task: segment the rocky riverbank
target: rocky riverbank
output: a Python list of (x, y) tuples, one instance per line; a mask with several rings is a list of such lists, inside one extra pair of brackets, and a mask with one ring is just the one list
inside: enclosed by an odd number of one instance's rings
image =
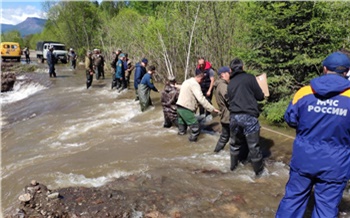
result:
[(36, 70), (37, 68), (36, 66), (30, 65), (25, 65), (9, 63), (2, 62), (1, 65), (1, 92), (7, 92), (13, 90), (13, 88), (17, 78), (16, 75), (20, 73), (28, 72), (32, 72)]
[[(25, 187), (23, 194), (19, 196), (17, 204), (17, 211), (10, 216), (5, 217), (19, 217), (23, 218), (32, 217), (62, 218), (75, 217), (113, 217), (130, 218), (170, 218), (193, 217), (191, 214), (201, 214), (205, 217), (241, 217), (245, 218), (254, 217), (266, 217), (266, 211), (256, 210), (247, 210), (247, 207), (253, 206), (254, 204), (246, 193), (237, 192), (233, 189), (217, 190), (220, 194), (213, 197), (213, 194), (207, 190), (200, 190), (195, 188), (187, 189), (178, 189), (181, 185), (182, 181), (176, 181), (176, 178), (164, 176), (152, 176), (141, 174), (120, 178), (110, 182), (100, 187), (74, 187), (62, 188), (51, 190), (45, 185), (33, 180), (29, 185)], [(224, 175), (222, 171), (197, 169), (195, 170), (191, 169), (193, 176), (203, 175), (219, 177)], [(339, 217), (346, 218), (350, 216), (350, 199), (344, 198), (340, 205), (340, 212)], [(312, 197), (306, 214), (310, 216), (313, 206), (313, 200)], [(255, 180), (255, 184), (267, 185), (264, 178)], [(270, 198), (281, 198), (283, 193), (275, 194), (271, 194)], [(349, 186), (345, 192), (349, 195)], [(174, 190), (178, 190), (174, 196)]]

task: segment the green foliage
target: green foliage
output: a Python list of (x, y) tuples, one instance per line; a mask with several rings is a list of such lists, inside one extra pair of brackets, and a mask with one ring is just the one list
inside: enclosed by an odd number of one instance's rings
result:
[(349, 18), (350, 4), (343, 2), (299, 2), (289, 1), (287, 2), (240, 2), (235, 9), (237, 16), (237, 23), (240, 30), (235, 32), (234, 37), (236, 40), (241, 42), (240, 46), (232, 47), (232, 53), (236, 56), (241, 57), (249, 68), (257, 69), (267, 73), (269, 86), (271, 94), (265, 107), (264, 112), (268, 120), (275, 122), (281, 121), (280, 111), (279, 106), (284, 104), (286, 99), (302, 86), (306, 84), (313, 78), (322, 73), (322, 69), (321, 62), (328, 54), (340, 48), (349, 46), (349, 36), (350, 30), (348, 20)]
[(277, 102), (271, 103), (264, 106), (264, 109), (261, 115), (271, 124), (275, 124), (280, 123), (284, 121), (284, 119), (283, 117), (286, 110), (290, 101), (290, 98), (284, 98), (286, 99), (282, 99)]
[(7, 32), (3, 34), (1, 34), (1, 41), (4, 42), (16, 42), (20, 44), (21, 48), (24, 46), (23, 40), (21, 36), (19, 31), (15, 30), (12, 31), (8, 32)]
[[(53, 40), (63, 42), (69, 47), (73, 47), (81, 58), (88, 49), (100, 48), (105, 56), (107, 61), (111, 61), (112, 51), (120, 47), (134, 62), (138, 62), (142, 57), (147, 57), (152, 65), (156, 65), (160, 76), (164, 78), (167, 70), (171, 68), (179, 81), (184, 79), (185, 70), (188, 64), (191, 74), (194, 70), (199, 56), (203, 56), (212, 63), (213, 67), (217, 69), (222, 66), (227, 66), (234, 57), (239, 57), (244, 61), (246, 70), (256, 75), (266, 72), (271, 96), (264, 103), (264, 110), (263, 114), (270, 122), (283, 122), (283, 113), (290, 97), (301, 87), (322, 73), (321, 61), (330, 53), (341, 48), (350, 48), (350, 42), (350, 4), (345, 1), (330, 2), (312, 1), (234, 1), (230, 2), (214, 1), (111, 1), (103, 0), (100, 4), (96, 1), (47, 1), (42, 5), (46, 9), (48, 21), (42, 33), (33, 35), (24, 42), (33, 48), (38, 40)], [(189, 55), (189, 63), (186, 62)]]

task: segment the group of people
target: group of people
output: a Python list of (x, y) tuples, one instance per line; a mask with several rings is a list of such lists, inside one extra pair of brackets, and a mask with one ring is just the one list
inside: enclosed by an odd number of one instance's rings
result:
[[(311, 80), (311, 84), (300, 89), (295, 95), (285, 112), (284, 119), (291, 127), (296, 129), (296, 138), (293, 145), (293, 152), (290, 167), (290, 177), (286, 186), (286, 191), (276, 213), (276, 217), (303, 217), (310, 197), (313, 190), (315, 201), (312, 217), (338, 217), (338, 207), (342, 198), (342, 194), (350, 178), (350, 112), (350, 82), (346, 79), (350, 73), (350, 53), (334, 52), (327, 57), (323, 62), (324, 75)], [(198, 102), (208, 112), (220, 112), (220, 119), (222, 127), (222, 132), (213, 152), (220, 152), (229, 141), (230, 147), (231, 170), (235, 170), (239, 161), (245, 162), (249, 160), (256, 175), (260, 176), (264, 168), (262, 152), (259, 145), (260, 125), (258, 120), (259, 112), (257, 101), (264, 100), (264, 95), (254, 76), (245, 72), (242, 60), (236, 58), (231, 61), (230, 67), (221, 67), (217, 72), (219, 79), (215, 81), (213, 86), (209, 85), (213, 76), (209, 69), (210, 64), (201, 58), (198, 62), (200, 66), (204, 66), (204, 72), (197, 69), (195, 76), (183, 82), (179, 91), (174, 78), (169, 78), (161, 97), (164, 115), (164, 127), (178, 125), (178, 135), (184, 135), (188, 126), (191, 128), (189, 141), (196, 141), (200, 131), (198, 121), (195, 116)], [(211, 90), (213, 90), (219, 109), (215, 109), (210, 103)], [(203, 89), (203, 83), (208, 89)]]
[[(127, 89), (130, 85), (130, 78), (134, 69), (135, 69), (134, 81), (135, 95), (135, 101), (139, 101), (141, 109), (141, 111), (145, 111), (148, 107), (152, 105), (150, 94), (151, 90), (159, 92), (155, 85), (154, 85), (152, 76), (156, 71), (155, 66), (149, 66), (147, 70), (148, 60), (144, 58), (134, 66), (129, 58), (127, 53), (122, 53), (122, 49), (117, 49), (117, 51), (113, 52), (113, 59), (111, 63), (112, 71), (112, 80), (111, 89), (116, 88), (120, 92)], [(87, 79), (86, 83), (87, 89), (91, 86), (93, 79), (93, 74), (100, 74), (104, 80), (104, 67), (105, 61), (99, 50), (97, 49), (94, 54), (90, 51), (87, 52), (85, 59), (86, 79)], [(96, 75), (96, 79), (99, 79), (100, 75)]]
[[(310, 84), (297, 91), (286, 110), (284, 118), (288, 125), (296, 129), (296, 138), (293, 144), (293, 151), (290, 166), (290, 176), (286, 186), (285, 193), (276, 213), (276, 217), (303, 217), (311, 194), (314, 193), (315, 201), (312, 217), (337, 217), (339, 204), (342, 198), (342, 194), (350, 178), (350, 82), (347, 78), (350, 72), (350, 62), (349, 55), (339, 51), (331, 54), (322, 62), (324, 74), (311, 80)], [(259, 144), (260, 132), (258, 101), (264, 100), (265, 96), (255, 77), (245, 71), (243, 61), (238, 58), (233, 59), (228, 66), (220, 67), (217, 72), (218, 80), (214, 80), (215, 72), (210, 62), (199, 57), (194, 76), (186, 80), (179, 86), (174, 76), (169, 76), (161, 95), (164, 118), (164, 129), (175, 125), (178, 129), (178, 135), (186, 135), (189, 128), (189, 141), (196, 142), (200, 134), (201, 128), (197, 113), (207, 115), (211, 113), (219, 114), (222, 131), (214, 149), (216, 153), (224, 149), (225, 145), (229, 142), (230, 150), (230, 168), (233, 172), (237, 167), (239, 162), (245, 163), (250, 162), (257, 178), (264, 172), (264, 165), (262, 152)], [(134, 81), (135, 95), (135, 100), (140, 102), (141, 111), (145, 111), (152, 103), (150, 96), (151, 91), (160, 92), (153, 83), (152, 77), (156, 70), (155, 66), (148, 66), (148, 60), (144, 58), (133, 66), (127, 56), (120, 49), (115, 53), (116, 57), (112, 63), (114, 72), (112, 87), (121, 90), (128, 88), (131, 72), (135, 69)], [(87, 89), (91, 85), (93, 74), (101, 71), (95, 65), (92, 52), (87, 52), (85, 63), (87, 82)], [(213, 106), (211, 101), (214, 94), (219, 109)]]
[[(49, 76), (52, 77), (56, 77), (55, 65), (57, 61), (56, 57), (54, 54), (54, 46), (52, 45), (50, 45), (48, 49), (48, 51), (46, 55), (46, 60), (49, 67)], [(77, 60), (78, 57), (73, 48), (70, 48), (68, 54), (68, 60), (70, 63), (70, 67), (73, 69), (75, 69)], [(30, 62), (29, 55), (29, 51), (27, 48), (28, 53), (26, 53), (26, 60), (28, 64)], [(27, 59), (27, 54), (28, 54), (28, 58)]]
[[(179, 86), (173, 76), (169, 78), (162, 93), (161, 98), (164, 116), (164, 127), (168, 128), (172, 126), (178, 126), (178, 135), (185, 135), (189, 128), (189, 141), (193, 142), (197, 141), (200, 134), (201, 126), (197, 114), (199, 108), (199, 117), (206, 116), (211, 113), (215, 113), (220, 114), (220, 120), (222, 128), (220, 137), (215, 147), (214, 152), (218, 152), (224, 149), (225, 145), (230, 141), (231, 171), (237, 167), (239, 161), (243, 161), (247, 160), (248, 156), (256, 175), (259, 176), (263, 171), (263, 156), (259, 145), (260, 127), (258, 119), (259, 116), (258, 101), (264, 100), (264, 95), (256, 79), (253, 75), (246, 73), (243, 68), (243, 61), (237, 58), (231, 61), (230, 67), (221, 67), (217, 72), (219, 79), (214, 80), (215, 72), (210, 62), (201, 57), (198, 61), (194, 76), (186, 80)], [(211, 102), (213, 94), (215, 96), (219, 109), (216, 109)], [(247, 153), (247, 147), (249, 150), (249, 156)]]
[(92, 53), (92, 51), (87, 51), (86, 54), (84, 64), (85, 62), (86, 80), (86, 84), (87, 90), (92, 84), (93, 80), (93, 76), (95, 73), (96, 79), (96, 80), (105, 79), (105, 72), (104, 68), (105, 64), (105, 59), (103, 55), (101, 53), (100, 49), (94, 49)]

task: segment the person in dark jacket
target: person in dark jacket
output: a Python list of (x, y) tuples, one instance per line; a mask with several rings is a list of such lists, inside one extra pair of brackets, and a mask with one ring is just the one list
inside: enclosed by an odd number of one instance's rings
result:
[(150, 91), (152, 90), (156, 92), (159, 92), (157, 88), (154, 85), (152, 80), (152, 76), (155, 72), (155, 68), (154, 66), (150, 66), (148, 69), (148, 71), (143, 77), (139, 85), (138, 86), (138, 90), (139, 102), (141, 107), (141, 111), (144, 112), (152, 103), (150, 96)]
[(93, 70), (93, 65), (91, 55), (92, 57), (92, 53), (91, 51), (87, 51), (85, 58), (85, 64), (86, 76), (86, 80), (87, 78), (86, 83), (87, 89), (91, 86), (93, 79), (93, 75), (94, 71)]
[(117, 91), (121, 91), (127, 88), (125, 78), (125, 67), (124, 69), (125, 54), (121, 53), (119, 56), (119, 59), (116, 64), (116, 68), (115, 77), (117, 82), (117, 86), (115, 87), (119, 90)]
[(165, 128), (169, 128), (172, 126), (177, 126), (178, 120), (177, 111), (177, 107), (176, 103), (178, 99), (179, 94), (179, 90), (176, 86), (176, 81), (175, 77), (172, 76), (171, 75), (165, 85), (164, 89), (161, 94), (161, 101), (163, 109), (164, 119), (164, 123), (163, 127)]
[(73, 48), (70, 48), (68, 55), (68, 58), (71, 64), (71, 68), (74, 69), (76, 68), (77, 55), (74, 50)]
[(128, 54), (126, 52), (125, 57), (124, 65), (125, 71), (125, 79), (127, 87), (128, 89), (129, 87), (131, 74), (135, 67), (132, 63), (132, 61), (128, 58)]
[(258, 177), (263, 171), (264, 166), (262, 153), (259, 145), (260, 129), (260, 125), (258, 120), (259, 114), (258, 103), (256, 102), (264, 100), (264, 95), (259, 85), (258, 84), (255, 76), (247, 73), (243, 69), (243, 63), (240, 59), (236, 58), (230, 62), (231, 73), (230, 80), (227, 91), (229, 104), (230, 118), (230, 151), (231, 165), (230, 169), (233, 171), (237, 166), (240, 156), (240, 152), (242, 144), (237, 142), (237, 135), (240, 133), (244, 135), (249, 149), (249, 156), (255, 173)]
[(103, 80), (104, 78), (104, 65), (105, 61), (104, 58), (100, 52), (100, 50), (98, 49), (94, 49), (94, 53), (92, 57), (93, 62), (93, 66), (96, 78), (96, 80), (99, 80), (101, 76)]
[(116, 69), (116, 67), (115, 69), (117, 61), (119, 60), (119, 56), (122, 52), (123, 51), (119, 48), (114, 52), (112, 52), (112, 59), (111, 66), (114, 74)]
[(25, 56), (26, 62), (28, 65), (30, 62), (30, 52), (28, 47), (25, 47), (23, 51)]
[(116, 70), (116, 66), (118, 59), (119, 61), (119, 56), (122, 52), (122, 50), (121, 49), (117, 49), (117, 51), (113, 52), (112, 55), (112, 62), (109, 64), (111, 64), (112, 72), (113, 76), (112, 76), (113, 78), (111, 86), (111, 90), (112, 89), (117, 86), (117, 81), (114, 75), (115, 75)]
[(135, 96), (135, 101), (137, 101), (139, 100), (138, 91), (138, 87), (143, 77), (147, 72), (146, 67), (148, 63), (148, 60), (145, 58), (143, 58), (142, 61), (136, 64), (135, 67), (134, 84), (135, 92), (136, 98)]
[[(205, 60), (202, 56), (201, 58), (198, 59), (198, 64), (196, 70), (199, 71), (204, 74), (204, 76), (203, 80), (200, 85), (202, 90), (203, 94), (210, 104), (211, 102), (212, 104), (213, 88), (215, 80), (214, 78), (215, 74), (215, 73), (210, 62)], [(207, 112), (201, 104), (199, 107), (199, 111), (200, 115), (204, 115), (205, 117), (211, 114), (208, 110)]]
[(47, 53), (47, 63), (49, 67), (49, 76), (52, 77), (56, 77), (55, 67), (54, 67), (56, 60), (55, 55), (53, 53), (54, 48), (51, 44), (49, 47), (49, 51)]
[(230, 80), (230, 73), (231, 71), (229, 67), (221, 67), (218, 71), (218, 73), (219, 79), (215, 81), (214, 86), (214, 94), (216, 99), (217, 105), (218, 105), (221, 112), (220, 120), (222, 129), (220, 137), (214, 150), (216, 153), (224, 149), (224, 148), (230, 137), (230, 130), (229, 123), (230, 113), (228, 109), (228, 104), (227, 87)]
[(298, 90), (289, 105), (285, 113), (284, 118), (288, 125), (296, 129), (296, 137), (293, 144), (293, 150), (290, 165), (290, 176), (285, 189), (285, 195), (281, 201), (276, 214), (276, 218), (286, 218), (303, 217), (311, 194), (313, 189), (315, 202), (312, 214), (312, 218), (334, 217), (338, 217), (338, 207), (342, 198), (345, 187), (350, 178), (350, 83), (345, 77), (350, 68), (350, 59), (344, 54), (340, 52), (334, 52), (324, 59), (323, 64), (324, 75), (311, 80), (310, 84)]

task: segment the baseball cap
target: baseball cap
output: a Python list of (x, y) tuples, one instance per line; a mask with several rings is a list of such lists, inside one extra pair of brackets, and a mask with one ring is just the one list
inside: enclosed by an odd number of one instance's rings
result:
[(148, 62), (148, 61), (145, 57), (144, 59), (143, 57), (142, 62), (147, 64)]
[(203, 73), (199, 68), (196, 68), (195, 73), (196, 76), (200, 74), (204, 74)]
[(119, 58), (124, 57), (126, 56), (124, 55), (126, 54), (122, 53), (120, 55), (119, 53)]
[(350, 60), (346, 54), (339, 52), (335, 52), (327, 56), (323, 62), (323, 66), (324, 66), (330, 71), (336, 72), (337, 73), (341, 73), (349, 71), (350, 65)]
[(230, 73), (230, 68), (226, 66), (222, 67), (218, 70), (218, 74), (220, 77), (221, 73), (225, 73), (226, 72)]

